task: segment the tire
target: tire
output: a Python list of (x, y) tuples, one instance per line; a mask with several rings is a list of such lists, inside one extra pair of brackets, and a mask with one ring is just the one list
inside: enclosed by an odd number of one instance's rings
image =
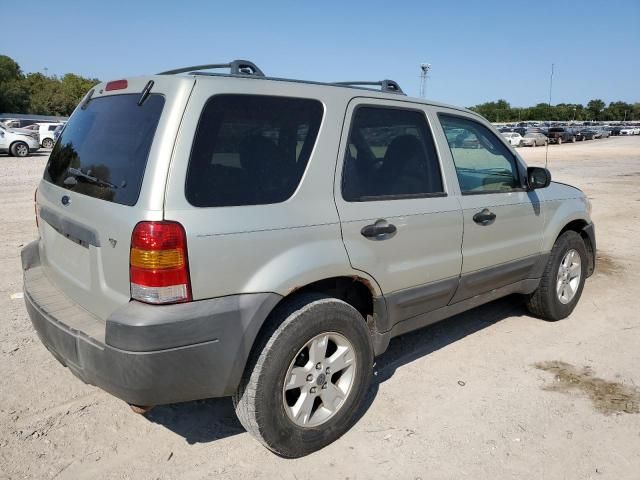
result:
[[(563, 320), (572, 313), (581, 296), (587, 274), (588, 262), (587, 252), (584, 242), (579, 234), (573, 231), (567, 231), (557, 239), (552, 249), (538, 288), (527, 297), (526, 306), (533, 315), (551, 321)], [(576, 283), (573, 295), (570, 299), (566, 298), (561, 299), (559, 293), (561, 277), (560, 268), (561, 264), (566, 257), (572, 251), (577, 253), (580, 262), (578, 271), (580, 276)]]
[[(318, 294), (306, 294), (277, 309), (271, 317), (253, 352), (233, 401), (237, 416), (245, 429), (274, 453), (287, 458), (297, 458), (318, 450), (338, 439), (354, 424), (365, 401), (372, 374), (373, 352), (370, 335), (365, 321), (358, 311), (343, 301)], [(342, 369), (331, 372), (325, 368), (338, 351), (331, 353), (331, 338), (342, 337), (350, 346), (351, 363)], [(350, 382), (342, 399), (332, 397), (341, 404), (323, 421), (321, 415), (326, 415), (324, 394), (338, 391), (336, 384), (345, 381)], [(312, 352), (306, 346), (324, 335), (331, 337), (326, 347), (327, 357), (322, 360), (321, 368), (317, 369)], [(305, 397), (313, 398), (308, 417), (305, 413), (295, 420), (294, 406), (300, 405), (299, 412), (304, 412)], [(300, 380), (301, 386), (285, 388), (285, 378)], [(292, 369), (301, 371), (301, 375), (290, 375)]]
[(535, 148), (537, 145), (537, 143), (535, 139), (532, 143), (532, 147)]
[(571, 139), (571, 143), (575, 143), (576, 142), (576, 138), (574, 135)]
[(23, 142), (18, 141), (11, 145), (10, 151), (13, 156), (23, 158), (28, 156), (29, 154), (29, 148), (27, 144)]
[(558, 137), (557, 142), (558, 145), (561, 145), (563, 142), (562, 138), (560, 137)]
[(53, 147), (54, 143), (52, 139), (50, 138), (45, 138), (42, 143), (42, 147), (45, 148), (49, 149)]

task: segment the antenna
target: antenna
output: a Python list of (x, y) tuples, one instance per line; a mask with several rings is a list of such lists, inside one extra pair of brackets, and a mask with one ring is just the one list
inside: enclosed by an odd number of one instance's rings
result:
[(426, 81), (428, 77), (428, 74), (431, 68), (431, 64), (426, 63), (422, 63), (420, 66), (421, 70), (420, 81), (420, 96), (421, 98), (425, 98), (426, 92)]
[[(551, 112), (552, 90), (553, 85), (554, 65), (552, 62), (551, 69), (550, 79), (549, 96), (549, 115)], [(548, 153), (549, 143), (547, 140), (546, 144), (545, 157), (545, 169), (547, 168), (548, 164)]]

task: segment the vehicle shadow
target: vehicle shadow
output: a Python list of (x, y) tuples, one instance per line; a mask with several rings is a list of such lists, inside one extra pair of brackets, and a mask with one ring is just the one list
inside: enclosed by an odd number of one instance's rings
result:
[[(375, 360), (373, 380), (366, 397), (365, 406), (360, 412), (356, 422), (360, 420), (375, 400), (380, 384), (391, 378), (397, 369), (417, 359), (427, 356), (436, 351), (509, 317), (528, 315), (520, 298), (516, 295), (512, 295), (455, 316), (433, 325), (401, 336), (391, 340), (388, 350)], [(159, 424), (181, 436), (190, 444), (210, 442), (246, 432), (235, 416), (234, 409), (230, 398), (217, 398), (155, 407), (144, 415), (148, 420)]]

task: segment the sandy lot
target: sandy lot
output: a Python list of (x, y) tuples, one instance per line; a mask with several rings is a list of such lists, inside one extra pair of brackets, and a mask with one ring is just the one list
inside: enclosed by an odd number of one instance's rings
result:
[[(33, 192), (47, 158), (45, 154), (25, 159), (0, 157), (0, 203), (2, 207), (0, 248), (0, 478), (74, 479), (83, 478), (141, 479), (252, 478), (396, 478), (640, 479), (640, 136), (592, 141), (549, 147), (549, 166), (555, 179), (579, 186), (592, 198), (600, 258), (598, 272), (588, 281), (581, 301), (571, 318), (553, 324), (529, 317), (516, 298), (504, 299), (393, 341), (389, 351), (379, 359), (366, 413), (351, 431), (326, 449), (299, 460), (280, 460), (253, 440), (237, 422), (228, 398), (157, 407), (145, 416), (134, 415), (124, 403), (91, 386), (84, 385), (54, 359), (39, 342), (28, 319), (22, 300), (11, 296), (21, 291), (20, 248), (34, 238)], [(519, 150), (529, 164), (544, 164), (544, 147)]]

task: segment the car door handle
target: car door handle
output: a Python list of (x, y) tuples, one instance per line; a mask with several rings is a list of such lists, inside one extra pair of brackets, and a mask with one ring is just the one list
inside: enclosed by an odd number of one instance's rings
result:
[(398, 231), (395, 225), (389, 223), (384, 219), (379, 219), (373, 224), (367, 225), (361, 229), (361, 234), (365, 237), (374, 239), (379, 240), (390, 238)]
[(481, 225), (488, 225), (492, 223), (496, 218), (496, 214), (486, 208), (481, 211), (475, 214), (473, 217), (474, 222)]

